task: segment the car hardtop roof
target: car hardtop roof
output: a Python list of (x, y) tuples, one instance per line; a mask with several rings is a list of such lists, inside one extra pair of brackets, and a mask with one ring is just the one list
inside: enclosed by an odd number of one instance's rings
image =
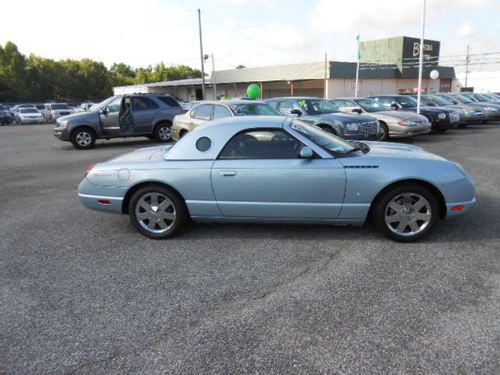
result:
[(370, 97), (338, 97), (340, 98), (335, 98), (330, 100), (338, 100), (336, 99), (345, 100), (349, 100), (366, 99), (373, 99)]
[(267, 100), (271, 101), (278, 100), (314, 100), (321, 99), (325, 100), (327, 99), (317, 97), (309, 96), (299, 96), (295, 97), (278, 97), (266, 99)]
[(265, 101), (261, 100), (254, 100), (234, 99), (229, 99), (225, 100), (210, 100), (200, 101), (199, 104), (212, 104), (227, 105), (246, 104), (256, 103), (261, 104), (266, 104)]
[(247, 128), (264, 128), (269, 127), (278, 128), (283, 127), (284, 120), (288, 117), (284, 116), (278, 116), (272, 115), (270, 116), (264, 115), (262, 116), (241, 116), (229, 117), (210, 121), (203, 124), (195, 128), (192, 132), (199, 132), (205, 129), (212, 127), (228, 127), (237, 125), (242, 126), (248, 125)]

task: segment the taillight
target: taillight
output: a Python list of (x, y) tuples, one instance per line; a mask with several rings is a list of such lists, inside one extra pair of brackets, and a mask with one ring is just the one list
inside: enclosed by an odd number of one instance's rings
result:
[(92, 170), (95, 166), (95, 164), (91, 164), (87, 169), (85, 172), (84, 177), (87, 177), (88, 175)]

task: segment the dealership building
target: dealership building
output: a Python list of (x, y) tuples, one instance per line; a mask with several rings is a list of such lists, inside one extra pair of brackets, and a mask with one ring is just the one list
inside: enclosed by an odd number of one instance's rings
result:
[[(283, 96), (311, 96), (332, 98), (354, 95), (357, 66), (357, 62), (329, 61), (268, 66), (226, 70), (212, 72), (210, 78), (205, 78), (206, 99), (221, 97), (245, 97), (248, 84), (255, 83), (260, 85), (263, 98)], [(360, 60), (358, 96), (414, 92), (417, 86), (420, 39), (408, 37), (396, 37), (360, 43)], [(460, 83), (456, 80), (454, 68), (439, 65), (440, 41), (424, 40), (424, 64), (422, 88), (424, 92), (439, 92), (460, 91)], [(201, 99), (201, 78), (114, 87), (114, 94), (158, 92), (171, 94), (185, 101)], [(431, 79), (429, 73), (434, 70), (439, 71), (439, 78)]]

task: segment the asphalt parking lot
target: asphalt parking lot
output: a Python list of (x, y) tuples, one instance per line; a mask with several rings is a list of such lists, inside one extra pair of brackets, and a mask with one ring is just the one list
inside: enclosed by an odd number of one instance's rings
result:
[(99, 141), (93, 151), (78, 151), (52, 137), (50, 125), (0, 127), (0, 288), (0, 374), (419, 374), (499, 374), (500, 339), (500, 123), (459, 129), (410, 141), (433, 152), (461, 163), (477, 180), (477, 205), (468, 216), (441, 223), (427, 239), (417, 244), (398, 244), (385, 239), (370, 226), (361, 227), (253, 225), (191, 225), (183, 234), (168, 241), (151, 241), (133, 230), (127, 218), (89, 211), (79, 204), (75, 190), (88, 165), (152, 143), (144, 139)]

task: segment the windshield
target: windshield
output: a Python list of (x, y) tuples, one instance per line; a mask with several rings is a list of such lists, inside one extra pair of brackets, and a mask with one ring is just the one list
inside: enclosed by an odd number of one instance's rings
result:
[(102, 109), (109, 103), (117, 97), (115, 96), (108, 98), (101, 102), (93, 105), (89, 108), (90, 113), (91, 112), (95, 112), (101, 109)]
[(428, 98), (435, 103), (440, 106), (442, 106), (452, 104), (451, 100), (443, 96), (429, 95)]
[(475, 93), (474, 93), (473, 97), (477, 99), (479, 101), (490, 101), (490, 99), (484, 95), (483, 94)]
[(53, 110), (56, 110), (69, 109), (69, 106), (66, 104), (52, 104), (51, 107)]
[(264, 103), (250, 103), (248, 104), (239, 104), (231, 105), (230, 107), (236, 115), (280, 115), (282, 114), (269, 105)]
[(383, 107), (380, 103), (372, 99), (356, 99), (355, 102), (367, 112), (371, 112), (372, 113), (374, 112), (387, 111), (387, 108)]
[(405, 108), (412, 108), (417, 106), (417, 102), (414, 98), (407, 96), (399, 96), (398, 95), (397, 100), (402, 107)]
[(475, 101), (463, 95), (456, 95), (452, 97), (454, 98), (460, 102), (463, 103), (467, 104), (471, 104), (475, 103)]
[(297, 102), (300, 107), (308, 114), (312, 115), (321, 114), (335, 113), (340, 112), (339, 108), (331, 102), (327, 100), (319, 99), (304, 99)]
[(292, 123), (291, 126), (292, 129), (300, 133), (307, 138), (333, 155), (338, 154), (345, 154), (351, 151), (356, 148), (354, 146), (343, 139), (339, 137), (327, 132), (316, 126), (308, 124), (300, 120), (295, 119)]
[(32, 108), (22, 108), (18, 111), (21, 113), (38, 113), (38, 111), (36, 109)]

